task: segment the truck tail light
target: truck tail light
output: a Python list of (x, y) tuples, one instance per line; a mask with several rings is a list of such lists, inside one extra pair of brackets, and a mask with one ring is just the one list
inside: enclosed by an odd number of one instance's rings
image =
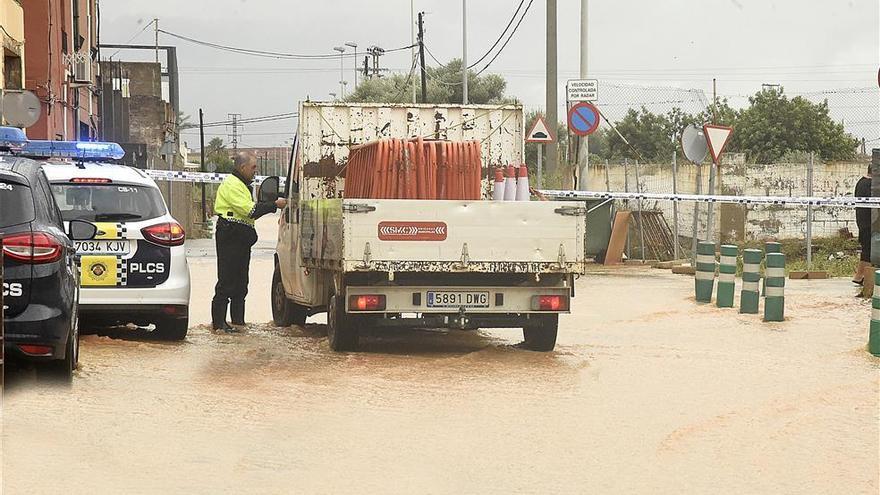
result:
[(22, 263), (31, 264), (43, 264), (58, 261), (61, 257), (63, 249), (63, 245), (55, 237), (50, 234), (41, 232), (31, 232), (27, 233), (14, 234), (4, 238), (3, 243), (3, 252), (9, 258)]
[(362, 311), (383, 311), (386, 307), (386, 295), (353, 295), (349, 297), (349, 311), (355, 312)]
[(185, 230), (176, 222), (167, 222), (143, 228), (141, 232), (146, 240), (164, 246), (179, 246), (185, 243)]
[(534, 296), (532, 300), (532, 309), (536, 311), (569, 311), (569, 297), (561, 295), (542, 295), (540, 296)]

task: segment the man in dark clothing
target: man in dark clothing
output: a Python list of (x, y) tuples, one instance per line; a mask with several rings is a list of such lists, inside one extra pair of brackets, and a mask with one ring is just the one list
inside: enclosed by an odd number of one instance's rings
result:
[(287, 204), (285, 199), (278, 199), (274, 202), (254, 203), (250, 187), (256, 174), (257, 159), (252, 153), (238, 153), (235, 158), (235, 169), (222, 183), (217, 192), (214, 207), (217, 218), (215, 239), (216, 243), (218, 278), (212, 303), (212, 321), (214, 329), (229, 332), (237, 331), (226, 323), (227, 307), (229, 309), (233, 325), (244, 326), (245, 300), (248, 290), (248, 277), (251, 248), (257, 241), (257, 235), (254, 223), (256, 219), (279, 208), (284, 208)]
[[(859, 232), (858, 238), (861, 248), (861, 258), (852, 282), (863, 285), (862, 297), (872, 297), (874, 288), (874, 279), (872, 271), (871, 258), (871, 249), (872, 213), (870, 208), (856, 208), (856, 222)], [(872, 186), (871, 169), (869, 168), (866, 175), (859, 179), (856, 185), (854, 196), (858, 198), (868, 198), (872, 196)]]

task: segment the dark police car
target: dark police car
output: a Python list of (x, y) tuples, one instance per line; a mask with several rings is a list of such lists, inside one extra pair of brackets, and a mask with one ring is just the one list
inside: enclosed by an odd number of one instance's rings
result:
[(26, 139), (18, 129), (0, 128), (0, 185), (0, 237), (2, 241), (4, 276), (2, 285), (4, 309), (5, 349), (8, 358), (41, 362), (38, 370), (69, 380), (77, 366), (79, 350), (78, 313), (79, 283), (74, 244), (70, 239), (92, 239), (96, 233), (96, 227), (89, 222), (71, 222), (69, 235), (65, 232), (63, 221), (40, 163), (30, 159), (15, 156), (8, 152)]

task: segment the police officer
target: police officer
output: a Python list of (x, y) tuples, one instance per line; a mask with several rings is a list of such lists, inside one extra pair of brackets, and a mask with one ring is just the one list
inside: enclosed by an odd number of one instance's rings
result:
[(227, 307), (231, 304), (230, 312), (233, 325), (245, 325), (245, 300), (248, 290), (248, 276), (251, 247), (257, 242), (257, 234), (254, 225), (255, 220), (266, 214), (285, 207), (287, 203), (286, 199), (278, 199), (273, 202), (254, 203), (250, 187), (256, 174), (257, 162), (255, 155), (243, 151), (235, 156), (233, 173), (224, 180), (217, 191), (214, 207), (217, 216), (216, 235), (216, 244), (218, 279), (212, 304), (212, 321), (214, 329), (229, 332), (238, 331), (226, 322)]

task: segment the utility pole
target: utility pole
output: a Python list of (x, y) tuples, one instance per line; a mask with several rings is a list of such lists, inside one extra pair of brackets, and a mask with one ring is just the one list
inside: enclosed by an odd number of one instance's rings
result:
[(462, 38), (462, 69), (463, 105), (467, 105), (469, 100), (468, 93), (468, 68), (467, 45), (467, 0), (462, 0), (462, 27), (463, 31)]
[(231, 121), (232, 132), (231, 136), (231, 144), (234, 151), (238, 149), (238, 141), (239, 135), (238, 133), (240, 126), (238, 122), (242, 114), (228, 114)]
[(357, 51), (358, 45), (356, 42), (346, 42), (345, 45), (354, 49), (354, 70), (355, 68), (354, 77), (354, 90), (356, 90), (358, 83), (358, 74), (359, 70), (358, 65)]
[(159, 18), (154, 18), (155, 41), (155, 63), (159, 63)]
[(333, 48), (333, 50), (339, 52), (340, 64), (340, 82), (339, 80), (340, 88), (340, 99), (344, 99), (345, 95), (345, 91), (344, 64), (344, 57), (345, 47), (338, 46)]
[[(580, 26), (581, 32), (580, 61), (580, 75), (581, 79), (588, 79), (588, 8), (589, 0), (581, 0), (581, 22)], [(583, 136), (579, 141), (578, 157), (579, 171), (578, 189), (585, 191), (589, 189), (588, 185), (589, 163), (589, 136)]]
[[(415, 39), (415, 33), (414, 29), (415, 23), (414, 4), (414, 0), (410, 0), (411, 6), (411, 64), (414, 64), (416, 59), (416, 53), (415, 48), (416, 44)], [(416, 86), (416, 82), (414, 78), (412, 80), (412, 103), (417, 103)]]
[(427, 77), (425, 62), (424, 37), (424, 24), (423, 20), (424, 16), (424, 12), (420, 12), (418, 15), (418, 33), (419, 55), (421, 70), (421, 102), (426, 104), (427, 100), (426, 75)]
[[(200, 171), (204, 173), (206, 170), (205, 137), (204, 132), (204, 116), (203, 111), (200, 107), (199, 112), (200, 142)], [(201, 184), (201, 199), (202, 219), (203, 223), (207, 223), (206, 196), (206, 186), (203, 181)]]
[[(547, 0), (546, 15), (546, 103), (545, 112), (551, 131), (555, 130), (558, 122), (557, 107), (557, 0)], [(558, 163), (558, 147), (552, 143), (547, 149), (547, 158), (546, 167), (548, 175), (555, 174)]]

